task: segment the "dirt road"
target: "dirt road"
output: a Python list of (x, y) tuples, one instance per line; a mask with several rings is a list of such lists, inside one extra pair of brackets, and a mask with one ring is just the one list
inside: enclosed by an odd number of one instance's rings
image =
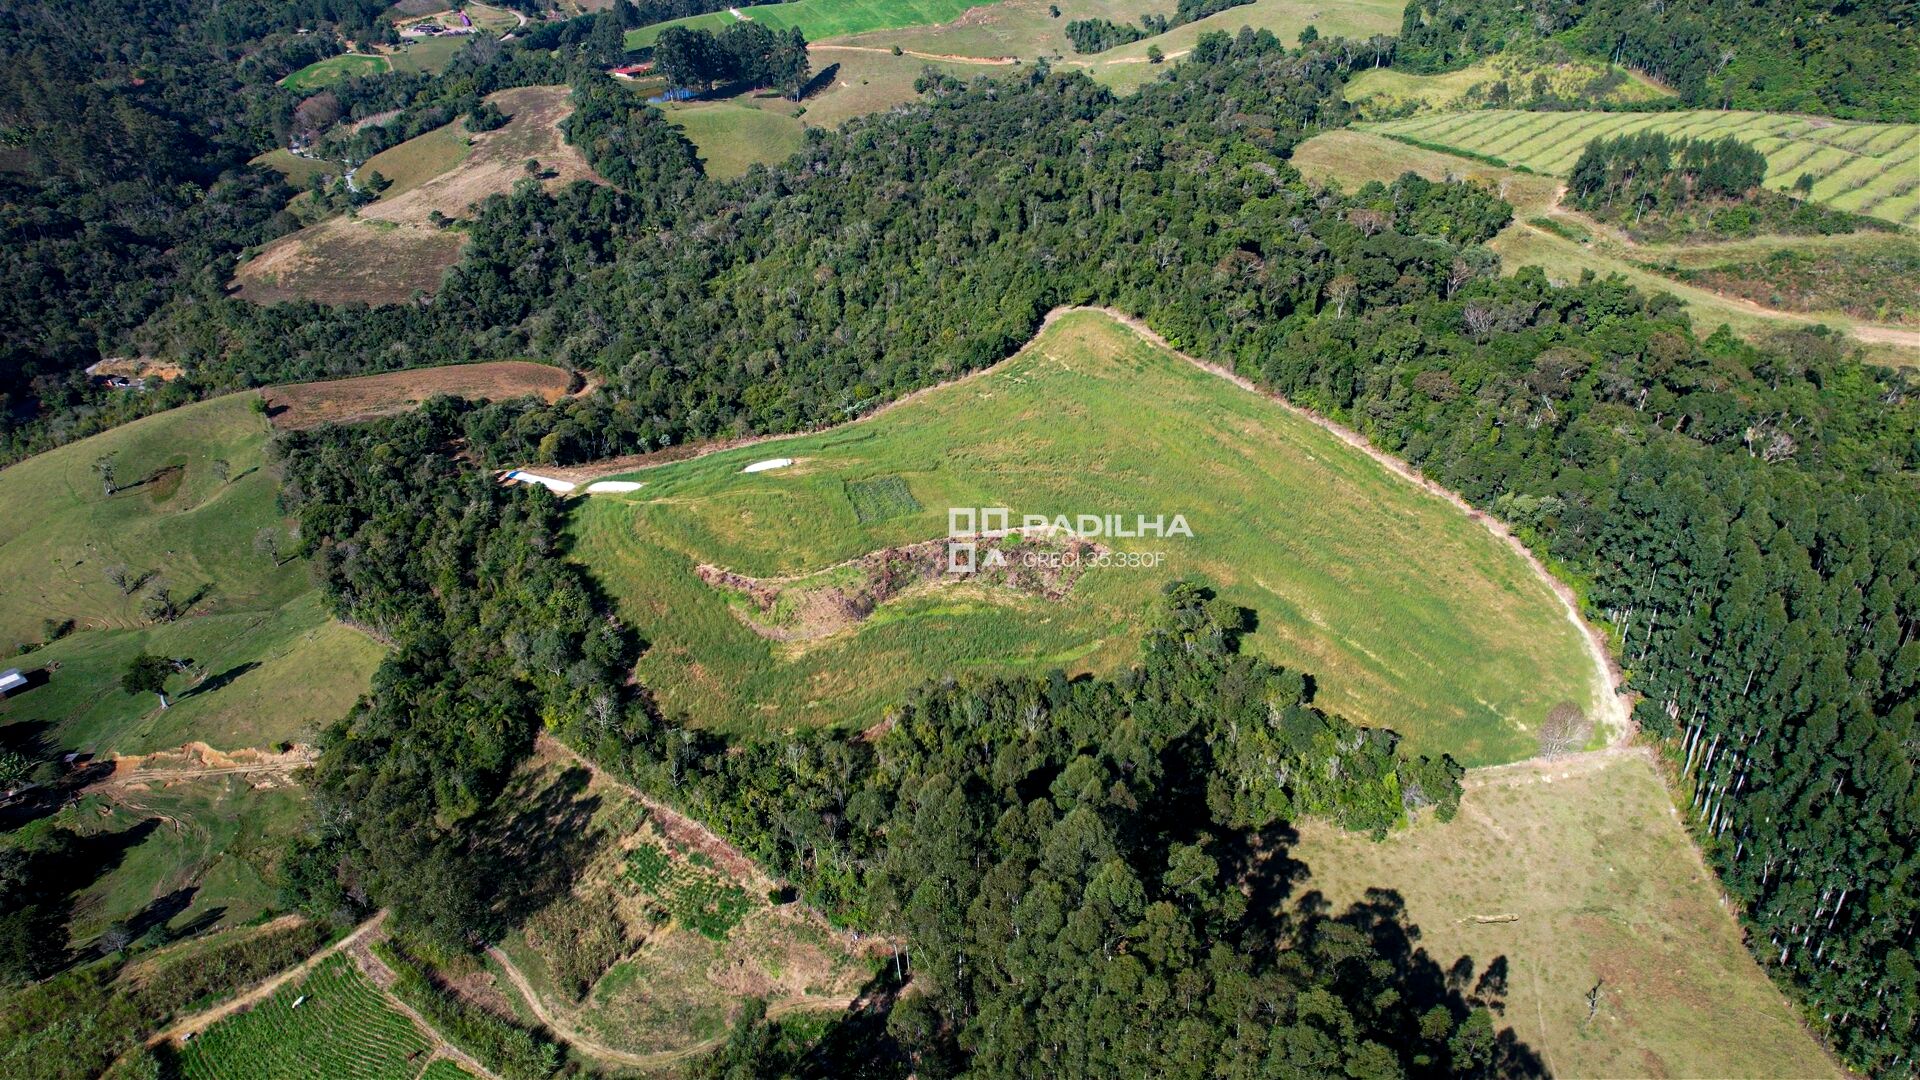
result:
[(184, 1035), (204, 1030), (212, 1024), (267, 999), (284, 986), (306, 976), (329, 957), (366, 940), (380, 929), (388, 914), (383, 910), (361, 924), (346, 936), (298, 964), (271, 977), (223, 1003), (178, 1021), (147, 1040), (147, 1046), (157, 1046), (167, 1042), (178, 1044)]

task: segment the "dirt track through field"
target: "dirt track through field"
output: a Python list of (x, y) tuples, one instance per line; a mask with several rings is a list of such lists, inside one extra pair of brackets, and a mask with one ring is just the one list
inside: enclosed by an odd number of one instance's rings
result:
[[(487, 952), (498, 964), (540, 1023), (573, 1049), (602, 1063), (629, 1068), (654, 1068), (685, 1060), (718, 1047), (731, 1036), (729, 1030), (674, 1050), (638, 1053), (607, 1046), (573, 1028), (567, 1021), (548, 1010), (536, 990), (504, 951), (489, 945)], [(769, 1021), (794, 1012), (844, 1010), (858, 1002), (857, 995), (841, 999), (792, 998), (768, 1004), (766, 1014)]]

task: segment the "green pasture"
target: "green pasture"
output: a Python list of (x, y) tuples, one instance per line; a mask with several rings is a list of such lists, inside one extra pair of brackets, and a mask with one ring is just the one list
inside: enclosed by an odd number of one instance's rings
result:
[[(740, 9), (749, 19), (779, 30), (798, 26), (809, 42), (876, 30), (945, 23), (986, 2), (982, 0), (795, 0), (789, 2)], [(677, 26), (716, 30), (735, 20), (730, 12), (721, 11), (648, 26), (627, 32), (626, 43), (629, 50), (650, 46), (665, 28)]]
[(281, 85), (296, 91), (318, 90), (344, 79), (376, 74), (389, 70), (391, 66), (386, 57), (354, 53), (344, 53), (315, 62), (289, 74), (281, 80)]
[(680, 128), (696, 149), (709, 177), (728, 178), (742, 175), (754, 164), (773, 165), (785, 160), (805, 146), (805, 124), (792, 116), (734, 101), (668, 104), (663, 109), (668, 119)]
[[(343, 713), (366, 687), (381, 647), (328, 617), (276, 504), (279, 484), (264, 456), (269, 427), (250, 394), (237, 394), (162, 412), (0, 470), (0, 499), (14, 511), (0, 516), (0, 561), (10, 572), (0, 583), (0, 642), (42, 643), (54, 625), (71, 622), (73, 631), (9, 662), (45, 680), (0, 704), (0, 724), (33, 726), (32, 734), (46, 746), (92, 753), (141, 753), (202, 739), (223, 750), (305, 738)], [(177, 703), (162, 711), (154, 694), (126, 695), (119, 682), (128, 661), (142, 650), (185, 662), (168, 687)], [(171, 622), (150, 619), (145, 605), (163, 587), (185, 611)], [(119, 490), (109, 497), (95, 468), (101, 458), (112, 460)], [(113, 579), (147, 582), (127, 593)], [(268, 549), (260, 539), (265, 531), (278, 548)]]
[[(1133, 661), (1161, 587), (1175, 577), (1200, 576), (1259, 617), (1247, 648), (1315, 676), (1320, 705), (1362, 723), (1400, 730), (1419, 751), (1447, 751), (1471, 765), (1513, 760), (1533, 752), (1532, 728), (1561, 700), (1594, 706), (1598, 679), (1580, 638), (1549, 590), (1510, 549), (1445, 501), (1424, 493), (1337, 438), (1273, 402), (1185, 364), (1096, 312), (1065, 316), (1012, 361), (861, 423), (633, 473), (647, 486), (630, 496), (588, 499), (574, 514), (574, 555), (597, 575), (650, 646), (638, 672), (666, 710), (708, 727), (733, 728), (871, 724), (914, 683), (952, 673), (1110, 670)], [(1184, 514), (1195, 536), (1107, 540), (1118, 553), (1161, 554), (1158, 567), (1089, 567), (1064, 602), (983, 584), (941, 582), (912, 587), (855, 626), (811, 641), (776, 642), (753, 632), (733, 611), (739, 595), (706, 586), (693, 573), (702, 562), (758, 578), (814, 572), (881, 548), (945, 537), (948, 507), (1008, 506), (1016, 514)], [(911, 497), (863, 524), (849, 490), (897, 476)], [(798, 459), (789, 469), (743, 475), (743, 465), (772, 456)]]

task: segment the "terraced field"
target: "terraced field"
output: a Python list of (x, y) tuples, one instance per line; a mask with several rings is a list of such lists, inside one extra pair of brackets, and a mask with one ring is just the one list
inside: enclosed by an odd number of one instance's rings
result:
[(1838, 209), (1865, 214), (1912, 227), (1920, 227), (1920, 125), (1858, 123), (1758, 112), (1697, 110), (1663, 113), (1547, 112), (1489, 110), (1429, 115), (1357, 126), (1361, 129), (1500, 160), (1507, 164), (1553, 175), (1566, 175), (1591, 139), (1654, 130), (1681, 137), (1714, 138), (1731, 135), (1751, 143), (1768, 157), (1768, 185), (1787, 190), (1803, 173), (1814, 177), (1813, 198)]
[(410, 1080), (420, 1074), (429, 1045), (408, 1018), (390, 1007), (380, 992), (343, 956), (334, 956), (299, 983), (281, 990), (261, 1005), (217, 1023), (184, 1046), (178, 1053), (179, 1074), (187, 1080), (225, 1080), (269, 1076), (286, 1080)]

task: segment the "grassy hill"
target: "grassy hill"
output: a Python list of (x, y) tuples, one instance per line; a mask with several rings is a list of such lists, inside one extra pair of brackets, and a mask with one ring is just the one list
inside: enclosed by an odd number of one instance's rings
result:
[(1700, 110), (1657, 113), (1481, 111), (1435, 114), (1361, 125), (1362, 129), (1480, 155), (1547, 174), (1565, 175), (1591, 139), (1651, 130), (1681, 137), (1712, 138), (1732, 136), (1752, 144), (1768, 157), (1767, 185), (1786, 191), (1804, 174), (1813, 177), (1812, 198), (1838, 208), (1910, 226), (1920, 226), (1920, 125), (1856, 123), (1769, 113)]
[[(1599, 680), (1580, 637), (1545, 584), (1479, 524), (1279, 405), (1184, 363), (1097, 312), (1063, 317), (1012, 361), (855, 425), (647, 470), (635, 495), (594, 500), (577, 510), (575, 556), (592, 568), (651, 646), (638, 672), (667, 710), (719, 728), (872, 722), (912, 684), (948, 672), (975, 670), (1110, 670), (1134, 659), (1143, 619), (1168, 579), (1200, 574), (1260, 618), (1247, 648), (1314, 675), (1322, 708), (1404, 733), (1420, 752), (1447, 751), (1474, 765), (1530, 755), (1539, 721), (1560, 700), (1594, 708)], [(1001, 586), (933, 579), (906, 588), (859, 620), (834, 619), (831, 596), (870, 587), (856, 559), (883, 548), (945, 538), (948, 507), (1008, 506), (1018, 514), (1185, 514), (1194, 537), (1108, 541), (1120, 553), (1163, 552), (1159, 566), (1088, 568), (1062, 600)], [(758, 578), (781, 596), (767, 612), (736, 588), (697, 577), (700, 564)], [(743, 475), (747, 463), (777, 456), (798, 459), (792, 468)]]
[[(158, 414), (0, 470), (0, 498), (18, 509), (0, 521), (0, 561), (11, 573), (0, 585), (0, 632), (11, 642), (42, 642), (48, 621), (73, 621), (74, 631), (17, 660), (20, 667), (50, 671), (48, 682), (0, 704), (0, 721), (40, 725), (43, 738), (71, 751), (138, 754), (198, 739), (226, 749), (296, 739), (341, 715), (365, 685), (381, 651), (374, 642), (328, 619), (302, 563), (289, 557), (292, 545), (275, 504), (278, 484), (263, 460), (269, 422), (243, 393)], [(177, 706), (160, 711), (151, 695), (127, 695), (117, 683), (128, 659), (142, 651), (190, 660), (190, 671), (174, 678)], [(142, 611), (157, 588), (165, 588), (187, 611), (172, 622), (155, 622)], [(110, 456), (123, 489), (107, 497), (94, 463)], [(274, 536), (283, 553), (279, 557), (259, 547), (262, 531)], [(109, 577), (150, 580), (128, 594)], [(226, 461), (227, 479), (221, 479), (216, 461)]]
[(383, 56), (349, 53), (343, 53), (316, 62), (291, 73), (281, 80), (281, 85), (296, 91), (316, 91), (336, 82), (349, 78), (371, 75), (390, 70), (390, 62)]
[[(1542, 1053), (1554, 1076), (1842, 1076), (1741, 942), (1741, 931), (1676, 817), (1668, 793), (1644, 755), (1624, 751), (1470, 773), (1460, 815), (1450, 823), (1425, 822), (1377, 842), (1310, 821), (1287, 856), (1302, 865), (1295, 897), (1318, 897), (1340, 909), (1376, 889), (1389, 891), (1423, 932), (1419, 945), (1433, 955), (1507, 959), (1505, 1016), (1521, 1040)], [(1589, 1022), (1587, 994), (1598, 985), (1598, 1008)]]

